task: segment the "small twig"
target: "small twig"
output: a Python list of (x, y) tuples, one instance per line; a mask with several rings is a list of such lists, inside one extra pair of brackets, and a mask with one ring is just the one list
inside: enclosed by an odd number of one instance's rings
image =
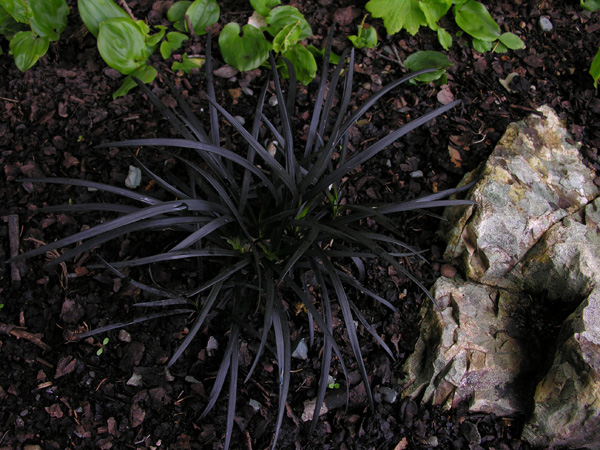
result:
[(126, 0), (119, 0), (119, 3), (128, 14), (134, 21), (137, 21), (131, 10), (126, 2)]
[(517, 109), (531, 113), (539, 116), (545, 118), (545, 115), (542, 113), (534, 109), (527, 107), (519, 105), (513, 104), (511, 104), (508, 106), (514, 109)]
[[(11, 258), (16, 257), (19, 252), (19, 226), (18, 215), (14, 214), (2, 217), (3, 219), (8, 225), (9, 246), (10, 250), (10, 254)], [(20, 272), (16, 262), (11, 263), (11, 280), (16, 283), (20, 282), (21, 280)]]
[(46, 351), (50, 350), (51, 348), (48, 344), (44, 343), (41, 339), (43, 335), (39, 334), (30, 333), (24, 330), (13, 325), (5, 324), (0, 322), (0, 333), (11, 335), (19, 339), (24, 339), (29, 341)]
[(15, 103), (19, 103), (19, 101), (17, 100), (7, 98), (3, 97), (0, 97), (0, 100), (2, 100)]

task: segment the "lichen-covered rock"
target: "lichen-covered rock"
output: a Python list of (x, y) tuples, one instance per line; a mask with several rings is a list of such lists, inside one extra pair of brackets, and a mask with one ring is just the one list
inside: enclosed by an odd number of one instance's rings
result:
[(406, 388), (402, 395), (415, 398), (422, 395), (423, 401), (450, 407), (468, 399), (471, 411), (490, 412), (500, 415), (512, 415), (525, 412), (527, 405), (515, 378), (531, 371), (535, 360), (524, 343), (531, 339), (527, 330), (523, 329), (517, 313), (525, 300), (507, 291), (471, 282), (441, 277), (436, 282), (432, 290), (440, 311), (431, 306), (424, 308), (420, 337), (414, 351), (405, 364), (406, 377), (402, 381)]
[(511, 124), (478, 175), (479, 181), (472, 190), (471, 197), (478, 204), (461, 210), (461, 216), (450, 221), (456, 226), (447, 234), (448, 245), (445, 255), (446, 259), (461, 261), (468, 279), (498, 286), (512, 287), (504, 276), (516, 265), (551, 226), (579, 209), (599, 194), (593, 182), (594, 173), (582, 164), (578, 147), (572, 144), (572, 140), (551, 107), (543, 106), (539, 110), (546, 118), (533, 115), (523, 121)]
[(573, 448), (600, 449), (600, 288), (596, 288), (590, 295), (565, 322), (562, 327), (558, 342), (558, 348), (551, 368), (538, 385), (534, 396), (535, 410), (522, 435), (534, 445), (546, 448), (564, 447)]
[(514, 284), (519, 285), (528, 292), (543, 292), (547, 293), (548, 298), (553, 300), (560, 299), (565, 302), (578, 301), (587, 296), (594, 286), (600, 286), (600, 235), (598, 227), (600, 220), (600, 197), (580, 211), (565, 218), (560, 222), (551, 227), (518, 265), (511, 272), (508, 277)]
[[(577, 448), (600, 449), (600, 201), (593, 172), (582, 164), (578, 150), (550, 107), (541, 107), (544, 118), (534, 116), (510, 126), (485, 165), (477, 172), (469, 174), (463, 182), (477, 181), (468, 196), (478, 205), (451, 209), (447, 216), (452, 227), (444, 231), (448, 244), (445, 254), (446, 261), (453, 264), (459, 261), (467, 280), (439, 278), (432, 290), (441, 311), (426, 305), (422, 311), (421, 334), (414, 353), (405, 363), (404, 395), (451, 407), (467, 399), (471, 410), (506, 415), (528, 412), (527, 405), (534, 405), (534, 412), (522, 435), (534, 445), (546, 448)], [(539, 342), (534, 330), (525, 330), (523, 312), (534, 306), (532, 301), (551, 301), (561, 309), (575, 311), (564, 323), (557, 342)], [(531, 375), (551, 363), (550, 371)], [(543, 379), (536, 388), (530, 380)]]

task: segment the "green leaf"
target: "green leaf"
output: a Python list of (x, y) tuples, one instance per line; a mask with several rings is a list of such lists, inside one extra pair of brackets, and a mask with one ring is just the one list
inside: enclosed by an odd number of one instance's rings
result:
[(524, 49), (525, 45), (523, 41), (516, 35), (509, 32), (507, 32), (500, 35), (498, 39), (503, 44), (508, 48), (514, 50)]
[(201, 68), (205, 62), (205, 58), (194, 57), (190, 58), (184, 53), (181, 63), (176, 61), (172, 65), (172, 71), (182, 71), (188, 75), (191, 71), (191, 70), (197, 68)]
[(220, 10), (216, 0), (195, 0), (187, 10), (186, 13), (190, 20), (191, 25), (196, 35), (200, 36), (206, 34), (205, 28), (214, 24), (219, 20)]
[(497, 41), (494, 46), (493, 49), (495, 53), (503, 54), (508, 52), (508, 48), (502, 43), (503, 42)]
[(435, 71), (423, 74), (415, 77), (415, 80), (426, 83), (441, 79), (445, 74), (446, 69), (452, 65), (447, 56), (441, 53), (433, 51), (419, 51), (412, 54), (404, 60), (404, 66), (412, 72), (414, 72), (426, 69), (436, 69)]
[(501, 31), (498, 25), (491, 16), (484, 5), (474, 0), (468, 0), (460, 7), (454, 6), (455, 21), (459, 27), (474, 38), (484, 41), (494, 41), (499, 38)]
[(118, 18), (129, 18), (129, 16), (111, 0), (78, 0), (78, 10), (81, 18), (88, 29), (95, 37), (98, 37), (100, 23), (107, 19)]
[(49, 45), (49, 39), (46, 37), (40, 37), (31, 31), (17, 32), (10, 43), (10, 53), (14, 56), (15, 64), (21, 71), (25, 71), (33, 66), (38, 60), (42, 56), (47, 52)]
[(133, 20), (128, 17), (126, 18), (116, 18), (104, 20), (100, 25), (97, 44), (100, 53), (105, 62), (111, 67), (126, 75), (130, 74), (140, 67), (145, 64), (148, 54), (145, 40), (145, 36)]
[(377, 37), (377, 33), (375, 29), (369, 26), (364, 27), (364, 23), (358, 26), (358, 34), (356, 37), (355, 35), (349, 36), (349, 39), (352, 43), (355, 48), (376, 48), (378, 40)]
[(439, 27), (437, 31), (438, 36), (438, 40), (440, 44), (445, 50), (449, 50), (451, 48), (452, 44), (452, 38), (450, 34), (444, 29), (440, 27)]
[(598, 84), (598, 80), (600, 77), (600, 49), (599, 49), (594, 58), (589, 71), (590, 75), (593, 77), (594, 83), (594, 87), (597, 88)]
[(297, 8), (290, 6), (279, 6), (270, 11), (270, 13), (265, 18), (268, 25), (266, 31), (274, 37), (284, 28), (289, 25), (300, 21), (301, 32), (298, 37), (299, 41), (304, 39), (313, 35), (312, 30), (310, 26), (302, 14)]
[(2, 0), (1, 6), (5, 8), (6, 10), (17, 22), (29, 24), (29, 21), (32, 13), (29, 7), (28, 3), (22, 0)]
[(473, 48), (477, 51), (481, 53), (484, 53), (489, 51), (492, 50), (493, 46), (493, 42), (491, 41), (485, 41), (474, 38), (473, 39)]
[(244, 25), (243, 29), (243, 33), (240, 37), (240, 26), (236, 23), (229, 23), (223, 29), (219, 37), (219, 44), (223, 58), (227, 64), (241, 71), (246, 71), (254, 69), (258, 67), (268, 59), (268, 54), (272, 47), (266, 39), (261, 31), (250, 25)]
[(167, 40), (162, 42), (160, 48), (160, 52), (163, 58), (165, 59), (169, 58), (173, 51), (178, 50), (182, 45), (184, 41), (190, 39), (187, 35), (177, 32), (170, 32), (166, 34)]
[(169, 9), (167, 15), (168, 20), (174, 24), (174, 28), (180, 31), (188, 31), (187, 26), (185, 19), (185, 15), (187, 10), (192, 3), (191, 1), (183, 0), (174, 3)]
[(70, 12), (69, 8), (65, 0), (29, 0), (29, 4), (32, 12), (32, 15), (30, 23), (32, 30), (40, 36), (48, 37), (50, 41), (58, 41), (60, 34), (65, 28), (67, 23), (67, 17)]
[(301, 34), (302, 30), (300, 26), (301, 22), (297, 21), (296, 23), (290, 24), (283, 28), (275, 37), (272, 44), (274, 52), (279, 53), (286, 52), (289, 48), (297, 43)]
[(249, 0), (254, 10), (262, 16), (266, 17), (274, 7), (280, 5), (281, 1), (279, 0)]
[(151, 66), (144, 65), (140, 67), (133, 72), (125, 78), (119, 89), (112, 94), (113, 99), (126, 95), (131, 89), (137, 86), (137, 84), (132, 77), (136, 77), (137, 78), (144, 83), (147, 84), (153, 81), (157, 75), (157, 71)]
[(155, 48), (156, 45), (162, 40), (164, 36), (166, 31), (166, 27), (157, 24), (156, 28), (158, 28), (159, 32), (151, 36), (146, 35), (146, 45)]
[(12, 40), (14, 34), (20, 31), (27, 31), (26, 25), (16, 21), (0, 4), (0, 34), (4, 36), (8, 41)]
[(585, 0), (580, 0), (580, 6), (584, 9), (588, 11), (594, 12), (600, 10), (600, 0), (591, 0), (583, 1)]
[[(325, 49), (319, 49), (312, 45), (307, 45), (306, 48), (313, 56), (322, 58), (324, 57)], [(340, 55), (335, 54), (334, 52), (330, 52), (330, 56), (329, 60), (331, 64), (335, 65), (339, 64), (340, 60)]]
[(388, 34), (392, 35), (404, 29), (414, 36), (418, 31), (420, 26), (427, 26), (426, 18), (423, 12), (419, 6), (418, 0), (370, 0), (365, 7), (373, 17), (383, 19), (384, 25)]
[[(307, 85), (315, 78), (317, 70), (317, 65), (314, 57), (311, 52), (301, 45), (297, 44), (289, 48), (290, 49), (281, 55), (289, 60), (293, 65), (296, 72), (297, 78), (303, 85)], [(287, 71), (287, 67), (284, 65), (282, 69), (282, 74), (285, 78), (288, 76)]]
[(452, 5), (452, 0), (419, 0), (419, 7), (422, 11), (425, 17), (427, 26), (434, 31), (437, 31), (439, 27), (437, 23), (448, 11)]

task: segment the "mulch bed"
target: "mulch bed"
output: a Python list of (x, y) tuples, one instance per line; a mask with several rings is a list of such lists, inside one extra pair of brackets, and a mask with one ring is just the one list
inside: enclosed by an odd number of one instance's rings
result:
[[(164, 365), (181, 340), (189, 318), (163, 320), (112, 333), (100, 356), (96, 354), (103, 337), (83, 342), (70, 342), (73, 332), (124, 319), (140, 293), (105, 272), (86, 269), (93, 257), (46, 273), (41, 257), (25, 261), (13, 273), (10, 266), (0, 265), (0, 449), (167, 448), (171, 449), (222, 448), (227, 399), (222, 398), (209, 416), (199, 421), (219, 363), (220, 353), (208, 354), (204, 348), (210, 335), (225, 347), (227, 325), (212, 324), (168, 373)], [(457, 40), (448, 55), (454, 64), (449, 70), (449, 92), (463, 104), (389, 148), (354, 173), (347, 193), (353, 200), (364, 202), (400, 200), (455, 186), (463, 175), (484, 161), (510, 122), (520, 120), (543, 104), (550, 104), (566, 122), (588, 166), (600, 170), (600, 102), (588, 71), (599, 42), (600, 14), (588, 16), (574, 2), (498, 1), (489, 9), (503, 29), (521, 32), (528, 48), (504, 54), (476, 54), (465, 37)], [(44, 59), (26, 73), (20, 73), (7, 55), (0, 62), (0, 164), (5, 170), (0, 190), (1, 214), (6, 223), (0, 223), (0, 261), (9, 258), (9, 242), (18, 239), (23, 249), (33, 248), (36, 241), (50, 242), (103, 219), (103, 214), (76, 215), (35, 213), (38, 206), (107, 198), (85, 190), (61, 185), (34, 186), (15, 183), (16, 178), (42, 176), (83, 178), (122, 186), (132, 160), (126, 151), (93, 149), (99, 143), (136, 137), (169, 136), (169, 127), (137, 90), (113, 102), (110, 94), (120, 86), (120, 76), (100, 59), (92, 36), (85, 33), (74, 7), (66, 30)], [(467, 414), (465, 407), (450, 411), (404, 399), (388, 404), (380, 388), (396, 388), (402, 364), (412, 350), (418, 336), (417, 311), (426, 298), (418, 288), (389, 268), (375, 263), (368, 266), (369, 287), (397, 304), (401, 313), (390, 315), (386, 309), (360, 299), (362, 312), (394, 349), (398, 357), (392, 362), (368, 334), (362, 336), (367, 367), (372, 376), (376, 405), (371, 411), (359, 380), (352, 387), (347, 411), (343, 405), (323, 416), (315, 434), (307, 436), (308, 426), (300, 420), (304, 401), (314, 397), (319, 373), (319, 345), (311, 349), (307, 361), (294, 360), (292, 385), (279, 448), (326, 449), (526, 449), (530, 447), (518, 439), (524, 419)], [(232, 448), (265, 449), (271, 444), (277, 404), (278, 381), (272, 359), (264, 355), (261, 371), (240, 388)], [(380, 21), (371, 20), (382, 38), (377, 50), (356, 51), (355, 103), (359, 103), (371, 93), (405, 72), (398, 60), (417, 50), (440, 50), (433, 33), (425, 30), (414, 37), (404, 33), (388, 37)], [(401, 88), (370, 111), (368, 122), (352, 133), (352, 142), (359, 151), (365, 141), (382, 137), (399, 125), (438, 105), (439, 86), (423, 85)], [(341, 51), (363, 17), (365, 1), (296, 1), (313, 28), (315, 45), (321, 46), (332, 22), (337, 24), (335, 51)], [(444, 244), (436, 235), (437, 222), (415, 214), (397, 220), (407, 242), (427, 252), (431, 266), (415, 260), (406, 261), (417, 278), (429, 287), (440, 274)], [(240, 87), (259, 92), (267, 71), (259, 70), (217, 80), (217, 97), (235, 115), (246, 116), (256, 100)], [(155, 62), (175, 83), (202, 120), (206, 119), (202, 72), (179, 77), (158, 57)], [(151, 26), (163, 21), (168, 2), (128, 1), (136, 17), (149, 17)], [(135, 254), (151, 244), (151, 235), (135, 237), (103, 249), (103, 255)], [(223, 24), (251, 13), (247, 1), (220, 1)], [(311, 110), (316, 88), (314, 83), (301, 91), (296, 128), (302, 130), (305, 113)], [(295, 340), (306, 336), (306, 317), (290, 303), (290, 324)], [(243, 373), (255, 353), (257, 343), (249, 338), (240, 359)], [(164, 83), (157, 81), (152, 87), (166, 105), (174, 103)], [(552, 32), (540, 31), (539, 16), (547, 16), (555, 26)], [(188, 43), (187, 53), (203, 53), (204, 39)], [(143, 157), (149, 164), (162, 165), (165, 158), (150, 152)], [(508, 92), (499, 82), (516, 72)], [(171, 282), (174, 274), (160, 273), (160, 282)], [(248, 404), (251, 398), (262, 405), (257, 411)], [(449, 20), (444, 25), (451, 33), (458, 30)], [(348, 357), (350, 372), (357, 370)]]

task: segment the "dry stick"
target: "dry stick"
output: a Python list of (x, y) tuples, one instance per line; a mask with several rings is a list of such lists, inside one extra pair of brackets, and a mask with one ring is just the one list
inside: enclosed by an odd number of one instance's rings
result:
[[(19, 252), (19, 226), (18, 215), (12, 214), (7, 216), (3, 216), (3, 220), (8, 223), (8, 230), (9, 240), (10, 254), (11, 258), (17, 256)], [(11, 280), (17, 283), (21, 281), (20, 273), (16, 263), (12, 262), (11, 265)]]
[(131, 10), (125, 0), (120, 0), (119, 3), (125, 10), (132, 19), (132, 20), (137, 21)]
[(24, 330), (13, 325), (5, 324), (0, 322), (0, 333), (14, 336), (18, 339), (24, 339), (29, 341), (46, 351), (50, 350), (52, 348), (47, 344), (40, 339), (44, 336), (42, 334), (38, 334), (30, 333)]

